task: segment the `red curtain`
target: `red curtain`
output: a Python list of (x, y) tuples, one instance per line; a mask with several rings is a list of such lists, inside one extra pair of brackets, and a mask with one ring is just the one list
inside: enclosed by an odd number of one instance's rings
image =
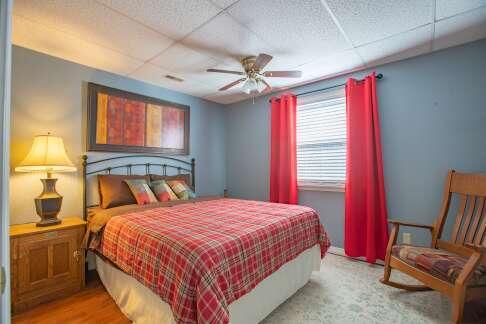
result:
[(361, 81), (349, 79), (346, 85), (347, 140), (346, 184), (345, 195), (345, 254), (354, 257), (364, 256), (368, 262), (373, 263), (378, 259), (384, 259), (388, 237), (387, 215), (384, 182), (381, 141), (376, 90), (376, 78), (374, 72)]
[(298, 204), (297, 183), (296, 137), (296, 96), (292, 94), (284, 94), (279, 98), (271, 98), (271, 145), (270, 178), (270, 201), (279, 203)]

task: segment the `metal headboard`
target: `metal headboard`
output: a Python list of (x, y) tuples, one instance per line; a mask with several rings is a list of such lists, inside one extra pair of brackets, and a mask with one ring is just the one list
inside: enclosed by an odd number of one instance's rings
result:
[[(193, 157), (189, 162), (181, 159), (157, 155), (152, 155), (128, 155), (111, 157), (89, 162), (87, 154), (82, 156), (83, 182), (83, 218), (87, 220), (87, 208), (97, 206), (93, 205), (88, 206), (87, 201), (87, 177), (98, 174), (111, 174), (111, 170), (122, 169), (126, 171), (125, 175), (131, 175), (133, 167), (145, 167), (145, 175), (158, 173), (153, 171), (157, 166), (156, 170), (162, 170), (162, 175), (167, 176), (167, 169), (173, 169), (177, 170), (177, 174), (190, 174), (192, 187), (195, 191), (195, 160)], [(136, 159), (138, 158), (149, 158), (161, 162), (154, 163), (150, 162), (146, 163), (130, 163), (110, 166), (92, 170), (88, 170), (89, 167), (105, 162), (110, 161), (114, 162), (116, 165), (117, 160), (130, 159)], [(169, 164), (176, 161), (180, 165)]]

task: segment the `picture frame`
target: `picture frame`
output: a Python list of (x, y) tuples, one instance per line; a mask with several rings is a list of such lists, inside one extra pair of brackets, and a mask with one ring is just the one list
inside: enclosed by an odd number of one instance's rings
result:
[(87, 115), (87, 151), (146, 153), (158, 153), (168, 155), (189, 155), (190, 106), (185, 105), (101, 85), (89, 82), (88, 86)]

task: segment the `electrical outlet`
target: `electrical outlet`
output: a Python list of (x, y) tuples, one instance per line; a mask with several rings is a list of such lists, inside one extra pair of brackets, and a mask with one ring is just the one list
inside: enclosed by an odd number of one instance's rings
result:
[(403, 244), (411, 244), (412, 238), (412, 237), (411, 233), (406, 232), (402, 234), (402, 238)]

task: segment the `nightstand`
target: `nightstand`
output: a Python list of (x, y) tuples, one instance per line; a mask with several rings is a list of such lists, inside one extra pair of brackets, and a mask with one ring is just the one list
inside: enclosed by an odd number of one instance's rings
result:
[(85, 233), (86, 222), (78, 217), (63, 218), (61, 224), (47, 227), (36, 227), (35, 223), (15, 225), (10, 226), (11, 272), (12, 312), (17, 313), (38, 304), (69, 295), (82, 289), (85, 283), (85, 253), (81, 249), (81, 242)]

